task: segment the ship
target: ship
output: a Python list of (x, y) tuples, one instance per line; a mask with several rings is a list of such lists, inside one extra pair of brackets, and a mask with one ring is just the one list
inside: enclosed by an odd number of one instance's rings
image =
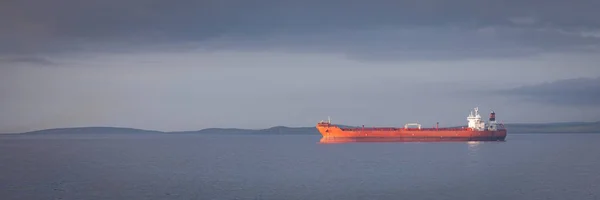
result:
[(468, 123), (466, 127), (461, 127), (439, 128), (439, 121), (433, 128), (424, 128), (420, 123), (408, 123), (401, 127), (364, 127), (350, 127), (340, 126), (332, 124), (330, 118), (326, 121), (323, 120), (317, 123), (316, 127), (322, 136), (320, 143), (327, 143), (362, 142), (392, 142), (415, 141), (505, 141), (507, 134), (507, 130), (502, 123), (497, 123), (495, 111), (491, 111), (488, 124), (484, 121), (479, 113), (479, 108), (475, 107), (470, 113), (467, 118)]

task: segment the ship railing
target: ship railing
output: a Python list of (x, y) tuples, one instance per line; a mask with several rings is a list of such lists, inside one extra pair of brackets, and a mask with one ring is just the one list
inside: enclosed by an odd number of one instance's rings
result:
[(398, 128), (384, 128), (386, 127), (368, 128), (369, 127), (362, 128), (358, 127), (360, 128), (340, 128), (341, 130), (346, 131), (360, 131), (364, 130), (375, 131), (396, 131), (400, 129)]
[(397, 131), (401, 130), (406, 131), (463, 131), (467, 129), (466, 127), (460, 127), (454, 128), (456, 127), (450, 128), (390, 128), (380, 127), (372, 128), (374, 127), (368, 128), (369, 127), (362, 128), (358, 127), (360, 128), (339, 128), (343, 131)]

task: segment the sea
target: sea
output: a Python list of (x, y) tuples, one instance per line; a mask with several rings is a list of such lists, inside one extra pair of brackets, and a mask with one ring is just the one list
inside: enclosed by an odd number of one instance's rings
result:
[(496, 200), (573, 199), (582, 200), (600, 199), (600, 134), (509, 134), (505, 142), (435, 142), (357, 143), (325, 144), (319, 143), (320, 135), (229, 135), (207, 134), (202, 135), (184, 134), (103, 134), (0, 135), (0, 200), (99, 200), (114, 199), (135, 200), (196, 199), (200, 200), (223, 199), (280, 199), (284, 200), (301, 199), (419, 199)]

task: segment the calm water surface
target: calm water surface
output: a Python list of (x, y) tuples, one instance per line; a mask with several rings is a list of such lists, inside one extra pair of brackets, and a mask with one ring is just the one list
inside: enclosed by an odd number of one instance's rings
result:
[(318, 144), (319, 136), (298, 135), (278, 136), (255, 135), (251, 136), (183, 135), (52, 135), (0, 136), (0, 199), (75, 199), (80, 200), (131, 199), (316, 199), (558, 199), (600, 199), (600, 134), (525, 134), (521, 135), (509, 135), (506, 142), (469, 143), (465, 142)]

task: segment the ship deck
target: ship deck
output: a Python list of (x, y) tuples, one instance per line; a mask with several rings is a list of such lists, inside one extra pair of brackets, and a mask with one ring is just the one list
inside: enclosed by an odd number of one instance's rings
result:
[(387, 127), (382, 127), (370, 128), (364, 127), (366, 128), (339, 128), (343, 131), (462, 131), (469, 130), (466, 128), (420, 128), (422, 129), (416, 128), (407, 128)]

